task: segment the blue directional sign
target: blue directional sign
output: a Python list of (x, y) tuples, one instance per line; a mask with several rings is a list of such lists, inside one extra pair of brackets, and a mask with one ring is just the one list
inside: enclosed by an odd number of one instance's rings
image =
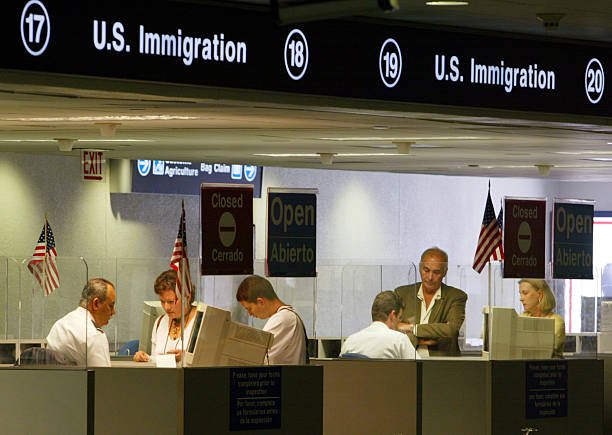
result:
[(266, 264), (266, 275), (274, 277), (316, 277), (316, 189), (309, 189), (293, 190), (269, 188), (268, 193), (267, 243)]
[(593, 227), (594, 205), (593, 201), (575, 200), (556, 200), (553, 207), (553, 279), (593, 279)]
[(139, 175), (144, 177), (148, 175), (151, 169), (151, 160), (138, 160), (137, 163), (137, 167)]
[(253, 182), (257, 176), (258, 171), (257, 170), (257, 166), (253, 165), (245, 165), (243, 166), (244, 170), (244, 175), (245, 179), (249, 182)]
[(193, 195), (199, 195), (201, 183), (211, 183), (248, 184), (253, 185), (253, 196), (257, 198), (261, 197), (261, 190), (263, 167), (250, 165), (198, 162), (152, 160), (139, 160), (132, 162), (137, 170), (132, 170), (132, 192), (139, 193), (155, 193)]

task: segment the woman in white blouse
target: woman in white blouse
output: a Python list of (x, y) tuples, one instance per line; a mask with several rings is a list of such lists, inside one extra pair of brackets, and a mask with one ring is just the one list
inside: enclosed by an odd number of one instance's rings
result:
[(192, 303), (194, 291), (191, 292), (190, 300), (186, 300), (183, 305), (184, 309), (184, 329), (182, 328), (181, 319), (181, 303), (176, 293), (176, 282), (177, 274), (175, 270), (170, 269), (161, 273), (156, 279), (154, 286), (154, 291), (158, 295), (165, 314), (159, 317), (155, 322), (152, 333), (152, 341), (151, 356), (143, 351), (138, 351), (134, 356), (134, 361), (140, 362), (155, 361), (157, 355), (170, 354), (175, 354), (175, 358), (178, 363), (181, 360), (184, 348), (183, 341), (188, 342), (191, 334), (196, 310)]

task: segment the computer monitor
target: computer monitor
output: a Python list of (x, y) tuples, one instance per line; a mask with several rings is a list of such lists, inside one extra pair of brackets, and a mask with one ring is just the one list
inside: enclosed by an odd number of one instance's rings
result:
[(185, 357), (186, 366), (198, 367), (215, 366), (230, 366), (263, 365), (269, 346), (273, 340), (273, 334), (231, 320), (231, 315), (229, 311), (205, 304), (200, 303), (197, 308), (193, 329)]
[(484, 317), (483, 356), (493, 360), (507, 360), (548, 359), (552, 357), (554, 344), (554, 319), (519, 316), (513, 308), (487, 306), (483, 308)]
[(144, 301), (142, 313), (143, 315), (142, 319), (141, 330), (138, 349), (145, 352), (150, 355), (152, 346), (151, 339), (153, 329), (157, 318), (165, 313), (159, 300), (155, 301)]

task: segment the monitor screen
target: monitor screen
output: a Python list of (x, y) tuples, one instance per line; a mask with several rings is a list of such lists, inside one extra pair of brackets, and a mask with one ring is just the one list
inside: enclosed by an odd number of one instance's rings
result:
[(144, 301), (142, 313), (143, 314), (141, 328), (139, 343), (139, 350), (145, 352), (150, 355), (152, 346), (151, 339), (153, 328), (158, 317), (164, 314), (164, 311), (159, 300), (155, 301)]
[(230, 366), (263, 365), (269, 346), (272, 344), (273, 334), (231, 320), (231, 313), (226, 310), (200, 303), (198, 306), (194, 325), (185, 357), (186, 366), (200, 367), (211, 366)]
[(485, 316), (484, 329), (484, 335), (483, 356), (493, 360), (534, 359), (547, 359), (552, 357), (554, 344), (554, 319), (519, 316), (513, 308), (501, 307), (486, 307), (482, 310)]

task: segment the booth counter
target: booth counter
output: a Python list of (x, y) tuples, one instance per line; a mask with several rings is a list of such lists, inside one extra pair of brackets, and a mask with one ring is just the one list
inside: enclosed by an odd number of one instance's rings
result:
[[(359, 360), (316, 360), (324, 369), (323, 423), (325, 435), (338, 435), (346, 433), (366, 434), (469, 435), (514, 435), (524, 433), (530, 428), (537, 429), (539, 434), (567, 434), (580, 433), (597, 434), (612, 433), (608, 425), (604, 431), (604, 361), (593, 359), (492, 361), (477, 357), (457, 358), (433, 358), (415, 361)], [(606, 362), (607, 373), (612, 369), (612, 359)], [(611, 396), (607, 394), (606, 409), (610, 409)], [(612, 389), (608, 380), (607, 393)]]
[(315, 366), (220, 367), (210, 368), (162, 369), (134, 363), (130, 366), (88, 369), (0, 368), (0, 419), (2, 426), (0, 433), (31, 434), (95, 435), (172, 434), (204, 434), (219, 435), (232, 433), (266, 435), (285, 434), (308, 435), (322, 434), (323, 368)]
[(492, 361), (474, 357), (463, 358), (432, 358), (418, 361), (380, 360), (314, 359), (310, 366), (285, 366), (164, 369), (134, 363), (116, 367), (90, 369), (0, 368), (0, 419), (3, 433), (122, 434), (146, 433), (183, 434), (309, 434), (342, 435), (346, 434), (459, 435), (514, 435), (537, 429), (538, 434), (579, 434), (600, 435), (612, 433), (612, 358), (589, 359)]

